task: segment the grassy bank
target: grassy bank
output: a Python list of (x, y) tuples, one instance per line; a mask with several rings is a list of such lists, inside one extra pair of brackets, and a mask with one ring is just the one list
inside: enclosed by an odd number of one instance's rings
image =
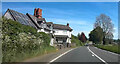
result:
[(72, 46), (74, 47), (81, 46), (85, 45), (77, 38), (79, 37), (72, 35), (72, 40), (71, 41), (73, 45)]
[(32, 27), (20, 24), (19, 22), (5, 19), (6, 18), (3, 18), (2, 25), (2, 41), (3, 39), (2, 46), (2, 51), (3, 57), (2, 61), (5, 62), (16, 62), (23, 61), (25, 59), (40, 55), (56, 51), (57, 50), (53, 47), (49, 46), (50, 42), (50, 35), (48, 34), (44, 34), (46, 33), (40, 32), (38, 33), (36, 29)]
[(118, 51), (119, 47), (118, 45), (95, 45), (96, 47), (109, 51), (116, 53), (119, 53), (120, 55), (120, 53), (119, 49)]

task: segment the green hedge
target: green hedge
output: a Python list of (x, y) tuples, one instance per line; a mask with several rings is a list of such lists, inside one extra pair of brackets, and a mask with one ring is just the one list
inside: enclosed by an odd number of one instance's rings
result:
[(120, 51), (118, 49), (120, 46), (116, 45), (95, 45), (96, 47), (109, 51), (116, 53), (119, 53), (120, 55)]
[(72, 35), (72, 39), (71, 42), (75, 44), (77, 45), (75, 46), (82, 46), (83, 44), (78, 38), (77, 36)]
[(50, 37), (49, 35), (42, 32), (38, 33), (36, 29), (32, 27), (20, 24), (19, 22), (10, 20), (10, 19), (8, 20), (4, 18), (3, 17), (2, 28), (2, 37), (3, 41), (2, 45), (3, 61), (4, 62), (16, 62), (21, 61), (27, 58), (33, 57), (39, 55), (50, 52), (51, 51), (55, 51), (55, 48), (50, 46), (49, 45), (50, 41)]

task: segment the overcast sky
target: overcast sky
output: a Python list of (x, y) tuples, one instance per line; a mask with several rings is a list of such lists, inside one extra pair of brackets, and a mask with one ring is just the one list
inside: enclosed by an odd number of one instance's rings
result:
[(73, 30), (72, 34), (77, 35), (79, 33), (84, 32), (87, 37), (88, 37), (89, 32), (92, 30), (93, 30), (93, 25), (96, 19), (96, 17), (103, 13), (104, 14), (105, 14), (111, 18), (114, 25), (115, 32), (114, 33), (114, 38), (117, 39), (118, 37), (118, 3), (116, 2), (73, 2), (75, 3), (71, 2), (28, 2), (30, 3), (26, 2), (3, 2), (2, 5), (2, 9), (4, 15), (5, 11), (9, 8), (17, 11), (24, 14), (28, 13), (33, 15), (34, 11), (34, 8), (41, 8), (43, 11), (43, 16), (46, 20), (48, 22), (53, 22), (57, 24), (62, 24), (66, 25), (68, 22), (70, 25), (70, 26)]

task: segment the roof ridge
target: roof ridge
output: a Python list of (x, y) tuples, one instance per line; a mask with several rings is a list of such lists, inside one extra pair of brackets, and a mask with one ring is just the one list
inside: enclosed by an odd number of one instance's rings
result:
[(25, 15), (27, 14), (24, 14), (15, 10), (10, 9), (8, 8), (9, 11), (12, 11)]
[(61, 25), (66, 26), (68, 25), (58, 24), (53, 23), (53, 24), (57, 25)]

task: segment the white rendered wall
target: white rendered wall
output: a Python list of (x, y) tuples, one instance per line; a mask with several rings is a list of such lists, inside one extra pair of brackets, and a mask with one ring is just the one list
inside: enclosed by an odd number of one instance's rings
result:
[(50, 32), (44, 30), (44, 29), (41, 29), (37, 30), (37, 32), (41, 32), (50, 33)]
[(54, 35), (65, 35), (69, 37), (71, 37), (71, 32), (68, 30), (64, 30), (54, 29), (55, 32)]
[(51, 46), (54, 46), (53, 41), (54, 43), (54, 38), (51, 38), (50, 43)]

